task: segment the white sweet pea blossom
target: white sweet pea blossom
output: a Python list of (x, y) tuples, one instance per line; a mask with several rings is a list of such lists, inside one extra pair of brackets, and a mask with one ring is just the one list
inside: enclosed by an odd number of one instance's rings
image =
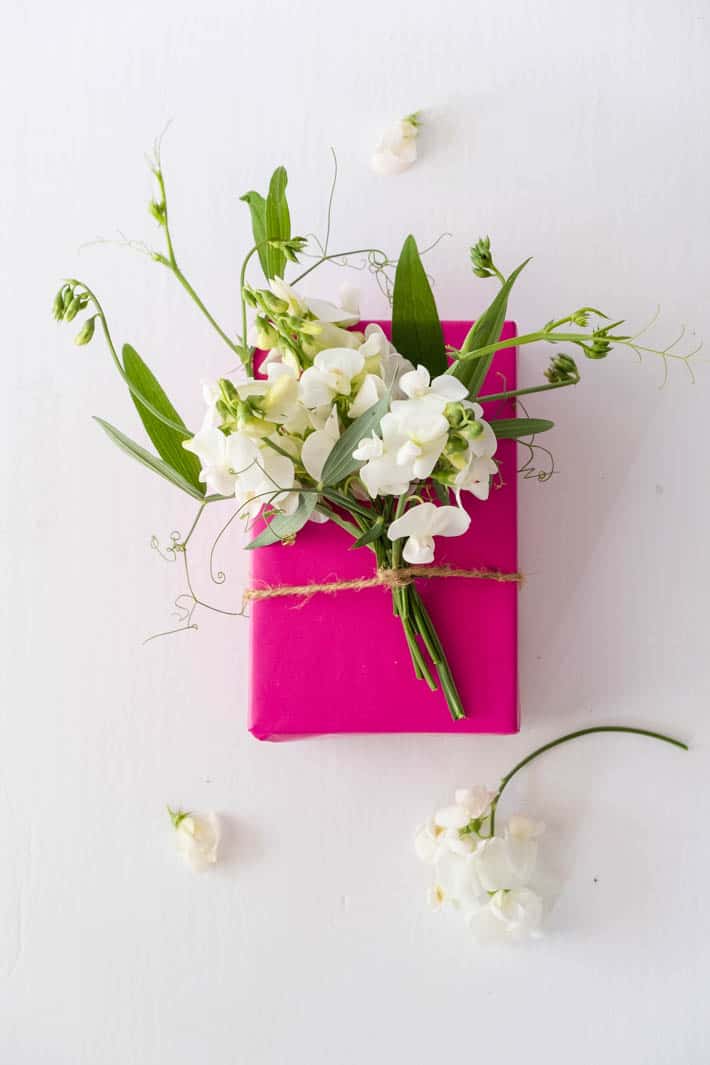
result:
[(429, 892), (430, 902), (435, 909), (451, 908), (460, 912), (478, 942), (511, 942), (539, 935), (544, 907), (542, 880), (537, 867), (538, 840), (545, 826), (524, 817), (512, 816), (502, 835), (490, 836), (490, 808), (495, 794), (483, 787), (457, 789), (454, 803), (437, 811), (434, 818), (418, 829), (414, 840), (418, 858), (433, 869), (433, 884)]
[(386, 391), (385, 383), (380, 377), (374, 374), (366, 374), (360, 387), (353, 401), (348, 410), (348, 416), (354, 420), (379, 401)]
[(399, 400), (391, 403), (391, 413), (396, 422), (402, 442), (396, 458), (401, 467), (412, 469), (410, 478), (425, 479), (430, 476), (448, 440), (449, 423), (437, 406), (429, 403), (425, 400)]
[(295, 414), (298, 407), (299, 393), (298, 374), (293, 366), (282, 363), (274, 362), (266, 367), (267, 379), (250, 379), (235, 386), (240, 399), (244, 400), (250, 397), (258, 397), (263, 414), (269, 421), (279, 424), (287, 423)]
[(387, 495), (401, 496), (408, 488), (414, 471), (397, 460), (406, 439), (401, 432), (399, 420), (389, 411), (382, 419), (380, 424), (381, 438), (374, 433), (360, 441), (352, 456), (365, 463), (359, 471), (359, 476), (371, 498)]
[(340, 434), (337, 408), (333, 408), (323, 428), (313, 431), (304, 442), (301, 454), (301, 460), (307, 472), (316, 482), (320, 481), (324, 465)]
[(308, 309), (320, 322), (346, 326), (355, 324), (360, 320), (359, 291), (356, 287), (348, 284), (343, 284), (339, 290), (339, 305), (334, 304), (328, 301), (304, 296), (303, 301)]
[(322, 350), (315, 357), (313, 365), (304, 371), (300, 380), (300, 390), (301, 400), (307, 408), (312, 409), (331, 404), (338, 395), (350, 396), (353, 378), (360, 374), (364, 367), (364, 358), (360, 352), (349, 348), (339, 347)]
[(220, 827), (218, 817), (213, 813), (202, 815), (171, 810), (168, 806), (168, 812), (174, 827), (177, 846), (180, 854), (195, 872), (204, 872), (216, 863), (220, 837)]
[(453, 506), (437, 506), (429, 502), (416, 504), (388, 527), (388, 538), (393, 541), (407, 536), (403, 552), (404, 559), (411, 564), (426, 564), (434, 561), (434, 536), (457, 536), (465, 533), (470, 524), (470, 517), (463, 509)]
[(441, 375), (432, 380), (426, 367), (420, 365), (414, 370), (404, 374), (399, 378), (399, 385), (403, 393), (411, 399), (428, 399), (438, 406), (442, 412), (448, 403), (465, 401), (469, 391), (464, 384), (456, 378), (447, 374)]
[(267, 446), (261, 447), (255, 440), (243, 433), (235, 433), (228, 436), (219, 428), (204, 428), (182, 446), (197, 455), (202, 466), (200, 477), (210, 493), (226, 496), (234, 495), (243, 506), (243, 515), (252, 519), (266, 503), (289, 513), (297, 506), (297, 494), (293, 493), (295, 470), (292, 460)]
[(418, 115), (413, 114), (395, 123), (385, 131), (371, 159), (371, 168), (376, 174), (386, 176), (398, 174), (410, 167), (417, 160)]

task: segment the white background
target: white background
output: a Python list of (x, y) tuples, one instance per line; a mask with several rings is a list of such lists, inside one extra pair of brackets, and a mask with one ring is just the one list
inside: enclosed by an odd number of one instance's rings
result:
[[(2, 17), (2, 316), (2, 707), (0, 711), (0, 1060), (8, 1065), (351, 1065), (456, 1060), (695, 1065), (708, 1059), (708, 698), (707, 455), (708, 368), (698, 361), (696, 384), (675, 364), (664, 389), (662, 364), (617, 352), (604, 363), (584, 364), (581, 386), (529, 404), (558, 423), (549, 438), (560, 471), (549, 484), (521, 483), (521, 681), (523, 730), (518, 737), (345, 737), (260, 745), (246, 732), (247, 624), (202, 613), (199, 630), (142, 646), (142, 637), (168, 626), (181, 575), (149, 549), (150, 536), (188, 528), (191, 504), (112, 448), (89, 418), (99, 413), (139, 437), (137, 417), (100, 341), (80, 350), (48, 314), (59, 277), (79, 274), (103, 297), (116, 334), (142, 351), (193, 425), (201, 418), (199, 380), (230, 368), (229, 354), (165, 270), (127, 248), (80, 245), (97, 237), (160, 240), (145, 208), (152, 187), (143, 156), (170, 117), (163, 150), (178, 256), (227, 328), (236, 331), (238, 266), (249, 243), (247, 212), (237, 197), (285, 163), (296, 230), (324, 232), (332, 143), (340, 163), (332, 249), (375, 243), (395, 253), (409, 230), (423, 243), (451, 233), (427, 259), (443, 316), (474, 317), (492, 291), (469, 272), (466, 249), (487, 232), (505, 269), (533, 254), (510, 309), (524, 331), (586, 303), (639, 326), (662, 305), (653, 338), (665, 344), (686, 321), (709, 340), (706, 106), (710, 87), (709, 7), (703, 2), (609, 2), (262, 3), (110, 7), (11, 3)], [(544, 941), (522, 950), (480, 951), (453, 915), (432, 915), (425, 905), (426, 870), (412, 857), (412, 829), (460, 783), (495, 780), (529, 749), (571, 728), (609, 722), (654, 726), (687, 738), (691, 754), (633, 737), (594, 737), (551, 754), (518, 778), (504, 805), (544, 817), (563, 892)], [(224, 814), (224, 860), (213, 873), (196, 878), (175, 857), (165, 802)], [(400, 178), (375, 178), (367, 158), (383, 125), (416, 107), (425, 111), (420, 163)], [(246, 564), (234, 538), (219, 557), (230, 578), (218, 601), (228, 608), (239, 600)], [(520, 359), (523, 382), (538, 381), (548, 353), (528, 347)], [(387, 313), (372, 277), (360, 273), (366, 315)], [(205, 535), (195, 556), (197, 583), (210, 598)], [(315, 287), (333, 297), (344, 274), (335, 268)], [(367, 653), (367, 633), (352, 633), (353, 657)]]

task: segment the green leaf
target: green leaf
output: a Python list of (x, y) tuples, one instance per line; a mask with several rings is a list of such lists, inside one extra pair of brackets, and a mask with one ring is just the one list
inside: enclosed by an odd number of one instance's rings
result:
[(447, 360), (442, 329), (433, 295), (417, 247), (414, 237), (410, 235), (406, 238), (397, 264), (393, 295), (392, 326), (392, 342), (397, 351), (408, 358), (413, 364), (425, 366), (433, 377), (443, 374), (447, 368)]
[(498, 439), (515, 439), (520, 437), (533, 436), (547, 431), (553, 428), (554, 422), (544, 419), (515, 418), (511, 419), (505, 419), (491, 420), (489, 423)]
[(97, 417), (93, 418), (102, 428), (115, 444), (138, 461), (176, 486), (180, 488), (194, 498), (204, 502), (203, 494), (165, 462), (128, 438), (128, 437), (103, 419)]
[(266, 199), (254, 190), (244, 194), (240, 199), (249, 206), (251, 216), (253, 237), (262, 269), (267, 280), (283, 276), (286, 264), (286, 256), (282, 250), (268, 246), (265, 241), (276, 240), (288, 240), (291, 235), (290, 215), (286, 196), (287, 172), (283, 166), (276, 168), (271, 178)]
[(269, 249), (265, 244), (266, 238), (266, 200), (258, 192), (251, 190), (239, 198), (248, 205), (251, 216), (253, 238), (264, 275), (269, 278)]
[(381, 515), (376, 518), (375, 522), (358, 537), (351, 546), (351, 549), (368, 545), (381, 537), (384, 529), (384, 517)]
[[(495, 343), (499, 340), (506, 314), (509, 294), (518, 276), (530, 260), (530, 258), (518, 266), (507, 279), (492, 302), (474, 324), (467, 337), (461, 350), (461, 354), (468, 354)], [(453, 375), (468, 387), (471, 399), (475, 399), (483, 385), (495, 353), (491, 353), (482, 357), (459, 360), (453, 370)]]
[(336, 443), (325, 462), (321, 476), (321, 483), (326, 486), (338, 484), (351, 474), (359, 469), (363, 462), (353, 458), (352, 454), (360, 442), (376, 428), (389, 407), (390, 393), (386, 393), (377, 403), (362, 414), (349, 426)]
[(180, 432), (163, 423), (131, 392), (131, 396), (147, 433), (161, 458), (203, 495), (204, 487), (199, 479), (201, 466), (198, 457), (182, 448), (182, 442), (192, 436), (154, 375), (133, 347), (125, 343), (122, 349), (124, 369), (129, 380), (149, 402), (153, 407), (176, 423), (184, 427), (184, 431)]
[(317, 493), (313, 492), (302, 496), (298, 507), (294, 513), (287, 515), (279, 513), (270, 518), (266, 527), (256, 538), (246, 545), (246, 549), (253, 549), (264, 546), (268, 546), (293, 536), (305, 525), (316, 506), (318, 499)]
[[(285, 240), (290, 238), (291, 234), (290, 214), (286, 197), (287, 173), (284, 167), (280, 166), (274, 171), (270, 183), (265, 206), (266, 240)], [(286, 257), (283, 251), (267, 246), (268, 278), (277, 277), (283, 277), (286, 264)]]

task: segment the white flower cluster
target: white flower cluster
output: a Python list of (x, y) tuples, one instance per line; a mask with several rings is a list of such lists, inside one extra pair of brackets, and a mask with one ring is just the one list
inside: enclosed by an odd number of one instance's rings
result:
[(520, 815), (511, 817), (501, 835), (490, 835), (490, 806), (495, 794), (479, 786), (455, 791), (455, 803), (439, 810), (429, 822), (419, 828), (415, 838), (416, 853), (421, 860), (433, 867), (434, 877), (429, 899), (435, 908), (451, 907), (461, 912), (478, 942), (516, 941), (539, 936), (544, 907), (542, 879), (538, 869), (538, 840), (545, 826)]
[[(379, 326), (370, 324), (361, 332), (350, 328), (360, 316), (351, 290), (343, 294), (341, 306), (302, 297), (278, 278), (269, 289), (251, 294), (258, 313), (252, 331), (253, 342), (269, 350), (260, 370), (267, 376), (235, 383), (226, 380), (204, 387), (208, 409), (201, 430), (183, 445), (198, 456), (202, 467), (201, 478), (210, 493), (236, 498), (246, 519), (253, 519), (264, 505), (289, 515), (298, 507), (300, 489), (319, 485), (326, 460), (345, 429), (387, 395), (389, 406), (377, 426), (355, 445), (352, 456), (362, 463), (358, 476), (350, 478), (342, 490), (360, 500), (405, 494), (413, 483), (431, 480), (454, 492), (460, 505), (463, 490), (484, 501), (488, 496), (497, 442), (492, 428), (482, 417), (482, 407), (468, 399), (467, 388), (449, 373), (432, 379), (425, 366), (414, 367), (394, 349)], [(434, 536), (459, 536), (470, 525), (467, 513), (460, 506), (438, 506), (426, 500), (414, 505), (389, 526), (389, 539), (408, 538), (402, 554), (408, 563), (425, 563), (434, 560)]]

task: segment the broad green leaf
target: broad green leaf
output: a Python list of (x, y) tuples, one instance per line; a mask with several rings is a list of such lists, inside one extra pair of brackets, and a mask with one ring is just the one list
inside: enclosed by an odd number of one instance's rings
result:
[(392, 324), (392, 342), (397, 351), (408, 358), (413, 364), (425, 366), (433, 377), (443, 374), (448, 367), (442, 329), (433, 295), (417, 247), (414, 237), (410, 235), (406, 238), (397, 264), (393, 295)]
[(384, 529), (384, 517), (381, 515), (376, 518), (373, 524), (358, 537), (350, 547), (357, 548), (368, 545), (381, 537)]
[(521, 437), (534, 436), (552, 429), (555, 424), (551, 421), (543, 419), (515, 418), (511, 419), (505, 419), (491, 420), (489, 423), (498, 439), (515, 439)]
[(317, 493), (313, 492), (301, 497), (298, 507), (295, 512), (289, 515), (279, 513), (270, 518), (266, 527), (256, 538), (246, 545), (246, 549), (252, 549), (277, 543), (294, 535), (305, 525), (316, 506), (318, 498)]
[(185, 427), (182, 433), (164, 424), (131, 392), (131, 396), (148, 435), (161, 458), (197, 490), (204, 494), (204, 489), (199, 479), (200, 463), (196, 456), (182, 448), (182, 442), (192, 436), (154, 375), (136, 351), (126, 343), (122, 350), (124, 369), (129, 380), (156, 409), (176, 423)]
[[(280, 166), (274, 172), (271, 179), (265, 205), (265, 216), (266, 240), (284, 240), (290, 238), (291, 234), (290, 214), (286, 197), (287, 173), (284, 167)], [(267, 246), (268, 278), (283, 277), (286, 264), (286, 257), (281, 250)]]
[(338, 484), (351, 474), (359, 469), (362, 463), (351, 456), (361, 441), (377, 428), (389, 405), (389, 392), (374, 405), (357, 418), (346, 430), (336, 443), (325, 462), (321, 476), (322, 483), (327, 486)]
[(251, 216), (253, 238), (264, 275), (269, 279), (269, 259), (268, 254), (269, 250), (264, 243), (266, 239), (266, 200), (258, 192), (251, 190), (239, 198), (248, 205)]
[(204, 497), (203, 492), (199, 491), (190, 483), (165, 462), (136, 443), (103, 419), (96, 417), (94, 418), (115, 444), (138, 461), (194, 498), (203, 501)]
[[(471, 353), (495, 343), (499, 340), (506, 314), (509, 294), (518, 276), (530, 260), (528, 259), (517, 267), (506, 280), (490, 305), (477, 320), (469, 332), (461, 350), (462, 354)], [(452, 374), (468, 387), (471, 399), (475, 399), (483, 384), (493, 359), (494, 353), (477, 358), (471, 358), (457, 361)]]

